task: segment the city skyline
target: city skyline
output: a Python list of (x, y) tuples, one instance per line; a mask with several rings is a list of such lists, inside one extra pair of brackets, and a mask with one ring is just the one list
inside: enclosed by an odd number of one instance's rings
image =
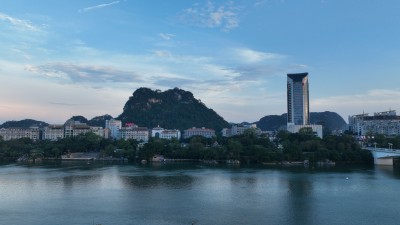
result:
[(142, 87), (164, 90), (176, 87), (189, 91), (229, 122), (254, 122), (267, 115), (281, 114), (287, 112), (286, 97), (286, 74), (308, 72), (310, 76), (310, 112), (332, 111), (338, 113), (347, 121), (347, 116), (367, 112), (372, 113), (397, 108), (400, 103), (399, 72), (400, 32), (396, 29), (399, 16), (400, 2), (392, 0), (380, 2), (316, 0), (312, 1), (258, 0), (216, 1), (132, 1), (128, 0), (112, 1), (53, 1), (49, 0), (29, 1), (16, 0), (3, 2), (0, 11), (0, 80), (0, 122), (30, 118), (54, 124), (61, 123), (72, 116), (81, 115), (87, 118), (107, 114), (117, 117), (122, 112), (123, 106), (136, 89)]

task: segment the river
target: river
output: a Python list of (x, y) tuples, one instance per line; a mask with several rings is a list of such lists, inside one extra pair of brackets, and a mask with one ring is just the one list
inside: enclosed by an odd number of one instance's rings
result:
[(283, 225), (307, 224), (324, 225), (328, 224), (365, 225), (400, 224), (400, 170), (389, 167), (338, 166), (332, 167), (227, 166), (223, 165), (214, 166), (198, 164), (150, 164), (146, 165), (73, 162), (64, 163), (55, 162), (31, 165), (27, 164), (0, 164), (0, 225), (42, 225), (46, 224), (91, 225), (95, 224), (110, 225), (242, 225), (270, 224)]

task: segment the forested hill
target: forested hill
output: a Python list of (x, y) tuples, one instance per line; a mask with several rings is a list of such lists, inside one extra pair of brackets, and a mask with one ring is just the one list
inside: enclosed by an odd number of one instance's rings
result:
[[(324, 126), (325, 131), (329, 132), (333, 130), (345, 130), (347, 126), (346, 122), (341, 116), (334, 112), (324, 111), (326, 112), (310, 112), (310, 124), (319, 124)], [(262, 118), (256, 123), (258, 128), (262, 130), (267, 130), (271, 131), (283, 129), (286, 129), (287, 117), (287, 113), (280, 115), (269, 115)]]
[(70, 120), (77, 121), (79, 122), (88, 124), (89, 126), (100, 127), (105, 127), (105, 121), (108, 120), (112, 119), (113, 117), (107, 114), (102, 116), (97, 116), (89, 120), (86, 117), (78, 115), (76, 116), (72, 116), (70, 119)]
[(17, 127), (22, 128), (37, 127), (41, 128), (49, 125), (46, 122), (34, 120), (32, 119), (23, 119), (25, 120), (15, 121), (8, 121), (0, 125), (0, 128), (6, 128)]
[(222, 128), (230, 126), (227, 121), (226, 121), (213, 110), (206, 107), (206, 105), (199, 100), (195, 99), (191, 92), (176, 88), (167, 90), (163, 92), (156, 90), (152, 90), (148, 88), (138, 88), (133, 94), (126, 103), (124, 107), (121, 115), (116, 118), (119, 119), (124, 123), (131, 122), (139, 126), (143, 126), (151, 128), (158, 126), (169, 129), (178, 129), (182, 130), (194, 127), (203, 127), (215, 129), (218, 133)]

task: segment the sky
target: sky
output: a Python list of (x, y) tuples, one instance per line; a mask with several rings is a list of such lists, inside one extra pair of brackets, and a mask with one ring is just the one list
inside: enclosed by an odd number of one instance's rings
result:
[(189, 91), (229, 122), (254, 122), (267, 115), (279, 115), (286, 112), (286, 73), (309, 72), (310, 112), (334, 111), (338, 113), (347, 121), (348, 115), (386, 111), (390, 109), (400, 110), (400, 0), (239, 0), (224, 1), (154, 0), (71, 0), (65, 1), (43, 0), (1, 0), (0, 14), (0, 122), (29, 118), (52, 123), (63, 123), (73, 115), (82, 115), (89, 119), (106, 114), (116, 117), (121, 114), (125, 103), (137, 88), (146, 87), (163, 91), (177, 87)]

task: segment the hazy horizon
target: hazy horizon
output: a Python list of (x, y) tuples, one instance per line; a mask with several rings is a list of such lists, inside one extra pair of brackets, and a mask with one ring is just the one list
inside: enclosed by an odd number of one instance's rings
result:
[[(121, 108), (121, 112), (116, 115), (112, 115), (108, 113), (105, 113), (103, 114), (90, 117), (86, 117), (85, 115), (79, 114), (71, 115), (70, 117), (62, 119), (62, 118), (52, 121), (43, 120), (39, 120), (35, 118), (28, 118), (30, 117), (18, 119), (13, 119), (6, 121), (0, 121), (0, 125), (6, 122), (11, 121), (18, 121), (26, 119), (30, 119), (45, 122), (51, 124), (63, 124), (69, 119), (74, 116), (82, 116), (89, 120), (93, 119), (95, 117), (101, 116), (108, 115), (112, 116), (114, 118), (118, 117), (123, 111), (122, 106)], [(229, 121), (224, 118), (227, 122), (232, 123), (240, 123), (245, 122), (252, 123), (257, 122), (262, 118), (266, 116), (271, 116), (275, 115), (280, 116), (288, 112), (284, 112), (282, 113), (265, 115), (254, 121)], [(345, 121), (347, 124), (347, 118), (344, 118), (342, 117)], [(319, 112), (309, 112), (312, 113), (321, 113)], [(196, 98), (197, 99), (195, 95), (194, 98)], [(205, 106), (209, 108), (207, 105)], [(324, 112), (326, 111), (322, 111), (320, 112)], [(187, 91), (189, 90), (184, 90)]]

